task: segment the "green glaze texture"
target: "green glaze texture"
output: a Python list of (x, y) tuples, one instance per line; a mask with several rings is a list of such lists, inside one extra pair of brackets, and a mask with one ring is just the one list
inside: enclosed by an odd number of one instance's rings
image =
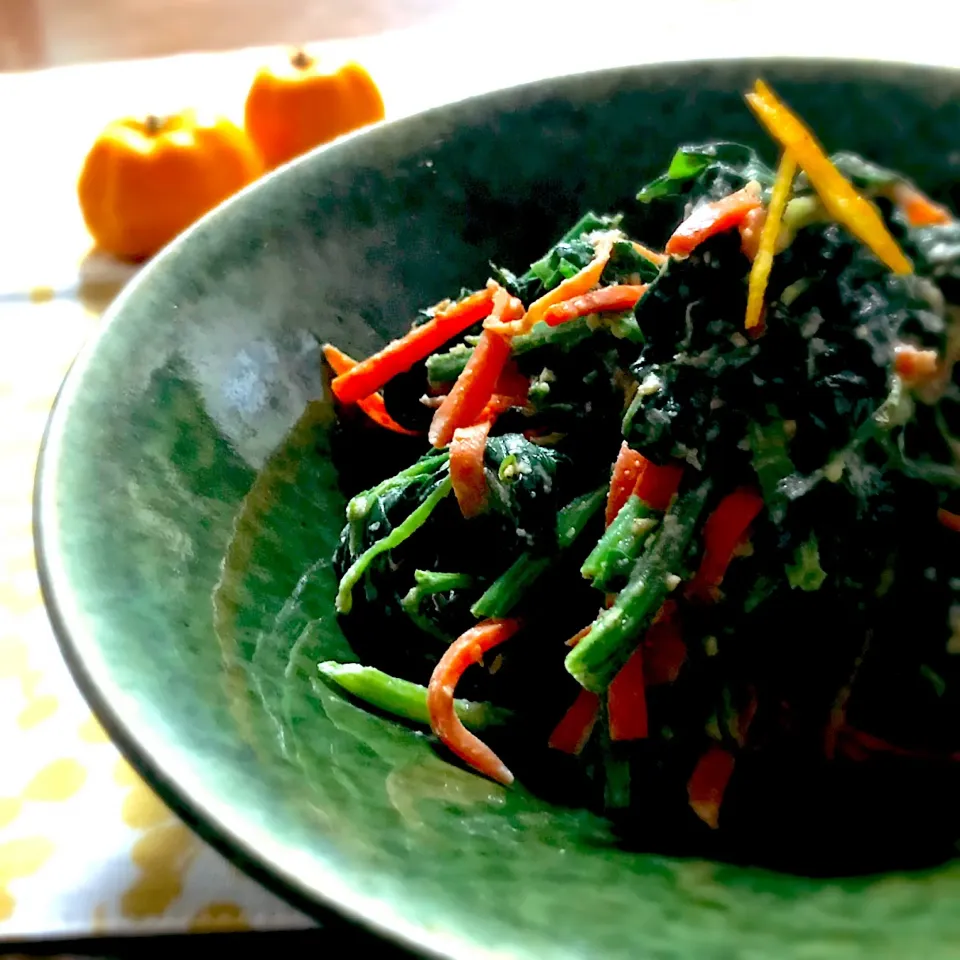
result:
[(460, 958), (661, 958), (665, 960), (859, 960), (863, 958), (952, 958), (960, 955), (960, 865), (914, 874), (825, 881), (620, 850), (603, 819), (490, 783), (443, 761), (422, 733), (367, 713), (318, 682), (317, 661), (352, 657), (332, 614), (335, 585), (328, 562), (342, 523), (343, 495), (329, 455), (333, 412), (321, 371), (319, 345), (329, 339), (356, 356), (369, 352), (405, 327), (417, 308), (485, 281), (488, 262), (527, 263), (584, 210), (628, 209), (641, 231), (644, 212), (631, 200), (638, 186), (663, 168), (677, 143), (718, 137), (753, 142), (772, 160), (774, 154), (739, 95), (761, 73), (810, 120), (829, 149), (849, 148), (904, 171), (944, 200), (959, 179), (960, 74), (918, 68), (800, 61), (661, 65), (556, 79), (471, 100), (372, 130), (315, 153), (267, 178), (206, 218), (147, 267), (116, 304), (104, 329), (70, 372), (48, 429), (37, 494), (37, 541), (45, 596), (68, 660), (88, 698), (123, 748), (168, 801), (214, 843), (281, 892), (325, 917), (330, 907), (423, 952)]

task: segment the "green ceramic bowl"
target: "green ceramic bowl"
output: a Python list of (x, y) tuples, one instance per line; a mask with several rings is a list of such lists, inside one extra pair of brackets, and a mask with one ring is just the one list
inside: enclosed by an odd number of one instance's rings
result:
[(320, 915), (342, 914), (421, 951), (459, 958), (660, 958), (674, 960), (957, 957), (960, 953), (960, 864), (921, 874), (823, 881), (618, 850), (602, 818), (541, 802), (520, 788), (508, 791), (441, 761), (423, 735), (370, 715), (313, 682), (317, 660), (350, 655), (333, 617), (329, 557), (341, 525), (343, 498), (328, 453), (332, 413), (321, 378), (318, 345), (327, 339), (362, 355), (402, 329), (417, 308), (486, 278), (487, 262), (526, 263), (584, 209), (631, 208), (636, 186), (663, 167), (677, 142), (721, 137), (755, 142), (773, 154), (739, 96), (762, 73), (812, 122), (829, 148), (848, 147), (908, 173), (943, 198), (958, 175), (960, 73), (853, 62), (678, 63), (561, 78), (488, 95), (383, 126), (315, 153), (267, 178), (213, 213), (159, 256), (126, 291), (67, 379), (49, 425), (37, 494), (37, 541), (44, 591), (63, 649), (83, 690), (112, 735), (167, 801), (214, 844), (281, 893)]

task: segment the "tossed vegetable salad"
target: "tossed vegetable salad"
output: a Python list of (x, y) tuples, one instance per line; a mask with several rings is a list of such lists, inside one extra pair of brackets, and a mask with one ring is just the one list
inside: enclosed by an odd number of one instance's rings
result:
[(552, 759), (528, 773), (538, 789), (581, 778), (585, 801), (617, 812), (654, 790), (685, 788), (691, 810), (711, 828), (719, 826), (725, 793), (745, 757), (785, 749), (848, 764), (896, 755), (945, 765), (960, 759), (960, 381), (956, 306), (960, 301), (960, 223), (903, 177), (847, 152), (828, 157), (800, 119), (759, 81), (747, 103), (782, 151), (776, 171), (748, 147), (722, 141), (680, 147), (665, 173), (639, 191), (641, 204), (674, 204), (680, 221), (661, 253), (623, 232), (619, 216), (588, 213), (524, 273), (494, 265), (485, 286), (425, 310), (406, 335), (359, 363), (328, 344), (333, 394), (424, 454), (351, 500), (335, 562), (340, 581), (336, 606), (362, 664), (321, 663), (322, 677), (375, 708), (425, 726), (468, 767), (506, 785), (533, 749)]

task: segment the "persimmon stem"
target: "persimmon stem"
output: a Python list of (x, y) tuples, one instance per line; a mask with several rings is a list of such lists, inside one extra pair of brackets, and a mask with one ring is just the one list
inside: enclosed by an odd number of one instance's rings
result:
[(314, 63), (314, 59), (302, 48), (298, 48), (291, 53), (290, 61), (291, 65), (297, 69), (305, 69), (309, 67)]

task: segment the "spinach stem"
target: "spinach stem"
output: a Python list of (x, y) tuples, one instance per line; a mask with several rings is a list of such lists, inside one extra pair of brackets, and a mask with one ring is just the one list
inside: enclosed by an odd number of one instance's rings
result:
[(434, 489), (431, 493), (402, 523), (397, 526), (385, 537), (375, 542), (354, 561), (345, 573), (339, 584), (336, 600), (336, 610), (342, 614), (348, 614), (352, 608), (352, 589), (362, 576), (374, 559), (381, 554), (398, 546), (402, 543), (424, 524), (440, 501), (449, 494), (452, 488), (450, 477), (446, 476)]
[(667, 514), (651, 546), (636, 563), (626, 587), (618, 594), (614, 603), (595, 620), (589, 632), (567, 656), (565, 662), (566, 669), (585, 688), (599, 693), (603, 692), (626, 661), (644, 631), (659, 610), (670, 591), (673, 576), (681, 564), (694, 533), (710, 489), (709, 479), (699, 487), (682, 495)]
[[(334, 661), (326, 661), (318, 664), (318, 669), (321, 675), (352, 695), (386, 712), (414, 722), (429, 725), (430, 719), (427, 704), (427, 687), (392, 676), (377, 669), (354, 663), (341, 663)], [(456, 713), (467, 727), (478, 730), (503, 721), (507, 713), (486, 703), (458, 699), (454, 701)]]

